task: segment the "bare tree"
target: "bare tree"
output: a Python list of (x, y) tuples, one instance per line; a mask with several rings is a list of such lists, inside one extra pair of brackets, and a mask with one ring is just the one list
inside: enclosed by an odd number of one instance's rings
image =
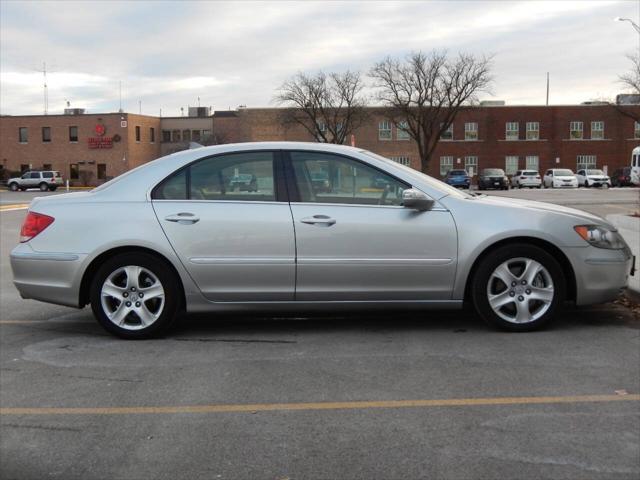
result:
[[(640, 92), (640, 56), (636, 56), (630, 54), (626, 56), (631, 61), (631, 67), (628, 72), (619, 76), (619, 83), (628, 89), (629, 93), (638, 95)], [(630, 105), (614, 102), (616, 103), (612, 103), (617, 111), (637, 122), (640, 121), (640, 113), (638, 110), (637, 105)]]
[(287, 107), (282, 114), (282, 119), (285, 124), (299, 124), (319, 142), (343, 144), (347, 138), (365, 122), (368, 115), (365, 107), (366, 101), (362, 93), (364, 83), (359, 72), (347, 71), (343, 73), (332, 73), (328, 75), (322, 72), (315, 75), (310, 75), (299, 73), (283, 84), (274, 98), (277, 103)]
[(386, 115), (396, 126), (404, 129), (417, 144), (420, 158), (422, 171), (427, 171), (430, 159), (442, 134), (449, 128), (458, 112), (465, 106), (475, 102), (477, 93), (488, 90), (492, 80), (490, 73), (491, 65), (491, 57), (479, 57), (469, 54), (460, 54), (451, 60), (445, 51), (432, 51), (431, 53), (415, 52), (411, 54), (404, 60), (388, 57), (374, 66), (370, 73), (378, 90), (378, 98), (386, 108)]

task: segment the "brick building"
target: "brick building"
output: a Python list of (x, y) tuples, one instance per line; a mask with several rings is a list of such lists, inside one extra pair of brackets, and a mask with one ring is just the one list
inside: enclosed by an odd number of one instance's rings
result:
[(124, 113), (106, 113), (102, 114), (11, 116), (0, 117), (0, 164), (6, 175), (32, 169), (57, 170), (73, 184), (98, 184), (158, 157), (160, 153), (160, 118)]
[[(168, 153), (187, 148), (188, 142), (221, 143), (288, 140), (297, 141), (314, 141), (311, 135), (301, 126), (287, 126), (281, 121), (281, 109), (271, 108), (211, 112), (203, 107), (186, 117), (154, 117), (123, 113), (33, 116), (0, 116), (0, 165), (5, 171), (17, 172), (28, 169), (52, 169), (61, 171), (64, 177), (77, 184), (97, 184), (134, 167)], [(632, 149), (640, 143), (640, 125), (613, 105), (600, 104), (564, 106), (490, 106), (470, 107), (460, 112), (448, 133), (440, 140), (426, 172), (438, 178), (451, 168), (466, 168), (477, 173), (481, 168), (498, 167), (512, 173), (521, 168), (544, 170), (554, 167), (577, 169), (581, 166), (614, 169), (628, 165)], [(371, 119), (354, 134), (356, 145), (419, 169), (420, 163), (416, 146), (404, 131), (386, 120), (382, 108), (370, 108)], [(640, 118), (640, 105), (624, 106), (627, 112)]]

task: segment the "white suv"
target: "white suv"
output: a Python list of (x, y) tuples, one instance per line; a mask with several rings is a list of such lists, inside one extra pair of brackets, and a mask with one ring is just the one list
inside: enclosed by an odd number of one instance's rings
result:
[(577, 171), (576, 176), (580, 185), (586, 187), (603, 187), (601, 186), (611, 187), (611, 181), (609, 176), (605, 175), (603, 171), (599, 169), (582, 169)]
[(24, 173), (21, 177), (10, 178), (7, 183), (9, 190), (14, 191), (21, 190), (23, 191), (29, 188), (38, 188), (42, 191), (52, 190), (53, 191), (63, 184), (63, 179), (58, 171), (29, 171)]
[(543, 184), (545, 188), (578, 188), (578, 181), (573, 172), (569, 169), (550, 169), (546, 171), (543, 180)]
[(512, 187), (523, 188), (523, 187), (534, 188), (542, 188), (542, 183), (541, 176), (537, 170), (519, 170), (512, 176), (511, 183)]

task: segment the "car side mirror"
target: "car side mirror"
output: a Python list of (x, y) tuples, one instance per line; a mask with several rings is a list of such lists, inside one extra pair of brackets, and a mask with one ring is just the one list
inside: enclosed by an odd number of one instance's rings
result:
[(406, 208), (414, 209), (420, 211), (427, 211), (432, 209), (435, 202), (422, 192), (416, 189), (411, 188), (403, 191), (402, 196), (402, 205)]

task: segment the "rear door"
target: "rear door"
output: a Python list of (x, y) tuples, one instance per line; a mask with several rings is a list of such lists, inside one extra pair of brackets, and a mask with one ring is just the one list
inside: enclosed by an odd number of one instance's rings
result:
[[(296, 301), (331, 301), (450, 300), (457, 259), (457, 233), (451, 214), (443, 209), (421, 212), (401, 207), (402, 191), (410, 185), (358, 160), (346, 156), (317, 152), (291, 151), (286, 171), (292, 197), (291, 206), (296, 231), (297, 266)], [(327, 179), (321, 185), (313, 181), (314, 177)]]
[(200, 160), (175, 173), (155, 188), (152, 194), (154, 210), (165, 233), (179, 258), (207, 299), (220, 302), (293, 300), (295, 284), (295, 240), (290, 208), (284, 193), (284, 185), (279, 186), (276, 173), (279, 169), (279, 153), (270, 151), (258, 151), (218, 155)]

